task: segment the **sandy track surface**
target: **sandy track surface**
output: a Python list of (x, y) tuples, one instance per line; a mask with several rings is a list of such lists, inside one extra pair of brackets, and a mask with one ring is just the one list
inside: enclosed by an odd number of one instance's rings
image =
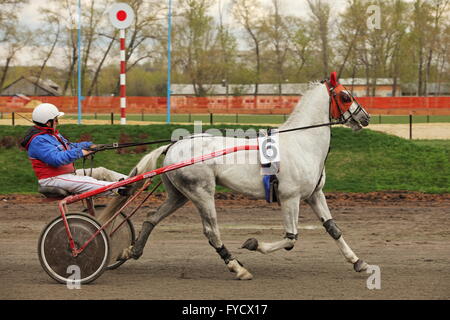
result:
[[(412, 139), (450, 139), (450, 123), (420, 123), (414, 124), (413, 122), (412, 129)], [(371, 130), (377, 131), (394, 135), (407, 139), (410, 137), (409, 124), (370, 124), (367, 128)]]
[[(276, 204), (267, 205), (262, 201), (247, 200), (230, 195), (216, 201), (222, 240), (254, 276), (252, 281), (236, 281), (203, 236), (200, 219), (192, 205), (187, 205), (165, 220), (155, 229), (141, 259), (129, 261), (116, 270), (106, 272), (93, 283), (82, 286), (80, 290), (70, 290), (65, 286), (54, 282), (41, 268), (37, 255), (37, 242), (40, 232), (48, 222), (58, 215), (55, 203), (44, 203), (34, 196), (0, 196), (1, 221), (0, 228), (0, 250), (2, 257), (0, 261), (0, 299), (290, 299), (450, 299), (450, 291), (450, 196), (436, 197), (431, 195), (395, 194), (381, 195), (329, 195), (329, 206), (348, 243), (361, 258), (381, 268), (381, 290), (370, 290), (365, 286), (369, 274), (354, 272), (351, 265), (346, 262), (309, 207), (302, 205), (300, 215), (300, 239), (292, 251), (283, 250), (267, 255), (237, 249), (247, 238), (254, 237), (262, 241), (278, 241), (284, 236), (279, 208)], [(143, 211), (158, 207), (162, 197), (153, 199)], [(133, 221), (138, 232), (145, 214), (141, 213)], [(79, 211), (78, 205), (72, 205), (72, 211)]]

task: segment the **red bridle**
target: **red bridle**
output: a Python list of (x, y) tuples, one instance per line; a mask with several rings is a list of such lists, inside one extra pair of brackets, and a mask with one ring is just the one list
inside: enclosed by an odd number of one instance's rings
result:
[(330, 114), (331, 118), (338, 120), (342, 118), (345, 113), (349, 110), (351, 106), (355, 101), (352, 95), (347, 91), (345, 87), (338, 82), (336, 72), (332, 72), (330, 76), (330, 80), (325, 81), (328, 91), (330, 98)]

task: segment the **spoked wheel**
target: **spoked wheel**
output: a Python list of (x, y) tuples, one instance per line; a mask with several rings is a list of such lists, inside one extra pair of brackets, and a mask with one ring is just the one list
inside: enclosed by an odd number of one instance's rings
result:
[[(110, 259), (110, 242), (108, 234), (103, 230), (94, 238), (78, 256), (74, 257), (71, 250), (67, 233), (62, 217), (58, 217), (46, 226), (42, 232), (38, 242), (38, 254), (41, 265), (51, 278), (61, 283), (74, 283), (85, 284), (93, 281), (99, 277), (104, 271)], [(67, 221), (74, 241), (77, 248), (79, 248), (101, 228), (99, 223), (91, 217), (82, 213), (72, 213), (66, 215)]]
[[(121, 255), (122, 251), (130, 246), (135, 244), (135, 229), (130, 219), (126, 220), (126, 216), (122, 211), (111, 223), (105, 230), (107, 232), (110, 239), (110, 246), (111, 250), (110, 259), (108, 264), (106, 268), (108, 270), (112, 270), (117, 268), (128, 260), (116, 260)], [(107, 206), (103, 205), (95, 205), (94, 207), (97, 213), (99, 213)], [(120, 228), (116, 229), (121, 224)], [(85, 212), (88, 210), (86, 208)]]
[[(126, 216), (122, 211), (109, 226), (105, 229), (110, 237), (111, 241), (111, 254), (109, 263), (106, 269), (108, 270), (112, 270), (117, 268), (128, 260), (117, 260), (118, 258), (125, 248), (135, 244), (135, 231), (133, 225), (131, 221), (126, 219)], [(125, 221), (120, 228), (114, 231), (125, 219)]]

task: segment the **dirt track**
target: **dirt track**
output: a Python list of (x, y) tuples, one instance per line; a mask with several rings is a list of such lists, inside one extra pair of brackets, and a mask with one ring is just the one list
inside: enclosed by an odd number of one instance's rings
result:
[[(292, 251), (280, 251), (267, 255), (237, 249), (249, 236), (264, 241), (278, 241), (284, 235), (278, 205), (267, 205), (262, 201), (239, 199), (217, 200), (217, 208), (222, 237), (227, 246), (254, 275), (252, 281), (236, 281), (204, 237), (199, 217), (191, 205), (186, 206), (164, 221), (156, 228), (141, 259), (129, 261), (117, 270), (107, 271), (92, 284), (82, 286), (80, 290), (69, 290), (63, 285), (57, 284), (42, 270), (37, 257), (37, 240), (42, 229), (57, 213), (55, 203), (43, 203), (35, 197), (0, 196), (1, 221), (0, 228), (0, 280), (0, 299), (284, 299), (450, 299), (450, 195), (438, 196), (393, 193), (345, 196), (337, 194), (330, 195), (329, 205), (348, 243), (361, 258), (381, 268), (381, 290), (369, 290), (365, 287), (368, 274), (354, 272), (308, 207), (301, 205), (300, 239)], [(144, 215), (140, 214), (134, 221), (138, 232)], [(154, 208), (162, 200), (158, 198), (149, 205)]]

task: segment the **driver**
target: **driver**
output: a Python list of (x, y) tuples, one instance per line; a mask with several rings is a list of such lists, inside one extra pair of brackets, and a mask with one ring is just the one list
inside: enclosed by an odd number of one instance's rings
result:
[(49, 103), (42, 103), (33, 110), (32, 119), (35, 125), (28, 130), (21, 144), (26, 149), (38, 182), (41, 187), (54, 187), (61, 188), (73, 194), (78, 194), (93, 190), (127, 178), (127, 176), (111, 170), (101, 167), (93, 169), (88, 171), (86, 176), (83, 169), (75, 170), (74, 162), (78, 159), (93, 153), (87, 149), (96, 146), (91, 142), (87, 142), (74, 143), (70, 142), (57, 131), (58, 118), (65, 114), (59, 111), (57, 107)]

